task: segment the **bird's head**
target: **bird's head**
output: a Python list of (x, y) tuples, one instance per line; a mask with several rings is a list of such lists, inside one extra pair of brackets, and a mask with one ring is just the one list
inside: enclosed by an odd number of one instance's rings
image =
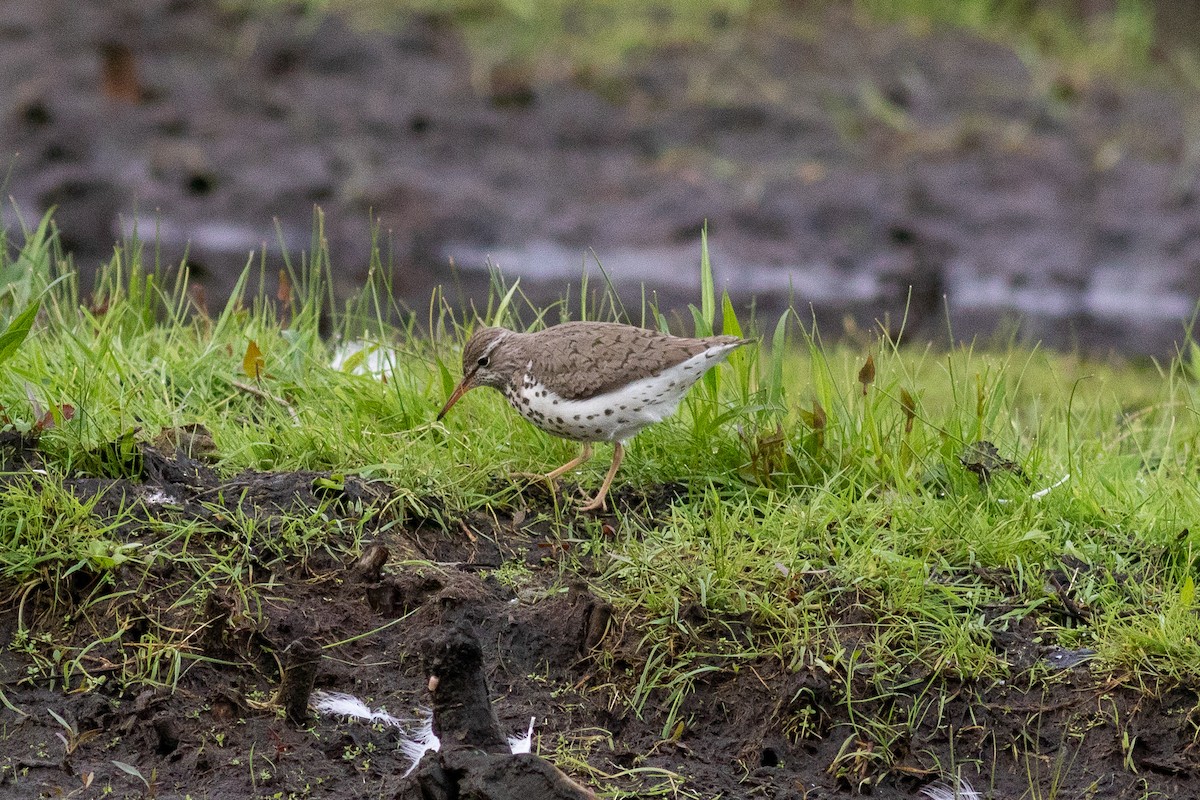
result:
[(467, 391), (480, 386), (491, 386), (499, 389), (511, 378), (515, 365), (506, 363), (503, 344), (514, 332), (502, 328), (486, 327), (475, 331), (468, 340), (463, 351), (463, 377), (437, 416), (437, 420), (441, 420), (450, 409)]

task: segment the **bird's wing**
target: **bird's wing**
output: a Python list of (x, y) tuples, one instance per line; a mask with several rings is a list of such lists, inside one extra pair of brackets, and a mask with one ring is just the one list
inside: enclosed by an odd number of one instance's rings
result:
[(554, 393), (566, 399), (584, 400), (613, 390), (635, 378), (652, 375), (686, 360), (715, 345), (741, 343), (737, 337), (725, 336), (702, 339), (679, 338), (651, 330), (624, 325), (603, 323), (566, 323), (556, 327), (555, 348), (536, 348), (535, 370)]

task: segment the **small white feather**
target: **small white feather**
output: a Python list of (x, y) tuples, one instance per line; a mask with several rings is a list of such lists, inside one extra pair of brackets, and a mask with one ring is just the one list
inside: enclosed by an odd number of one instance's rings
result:
[(932, 784), (923, 788), (920, 795), (928, 800), (982, 800), (982, 796), (974, 790), (968, 781), (960, 777), (955, 779), (947, 779), (947, 782)]
[[(1070, 473), (1067, 473), (1055, 483), (1040, 490), (1036, 491), (1029, 495), (1029, 498), (1033, 500), (1039, 500), (1049, 494), (1049, 493), (1065, 484), (1071, 478)], [(1007, 504), (1012, 501), (1007, 498), (1001, 498), (996, 501), (999, 504)]]
[(515, 735), (507, 738), (507, 742), (513, 754), (532, 753), (532, 739), (536, 718), (531, 716), (528, 728), (524, 735)]
[(1031, 496), (1032, 499), (1039, 499), (1045, 496), (1055, 489), (1061, 486), (1070, 479), (1070, 474), (1068, 473), (1055, 484), (1035, 492)]
[(379, 722), (393, 727), (402, 728), (413, 721), (392, 716), (381, 708), (373, 710), (357, 697), (343, 693), (317, 691), (312, 693), (310, 703), (313, 709), (321, 713), (343, 716), (368, 722)]
[(415, 727), (408, 731), (400, 740), (398, 746), (405, 756), (411, 763), (404, 776), (410, 774), (417, 766), (422, 757), (428, 752), (440, 750), (440, 740), (433, 731), (432, 724), (432, 713), (425, 709), (421, 709), (422, 716), (415, 721)]

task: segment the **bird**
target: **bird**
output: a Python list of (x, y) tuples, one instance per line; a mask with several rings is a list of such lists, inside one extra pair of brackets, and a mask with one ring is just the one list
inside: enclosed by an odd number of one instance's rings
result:
[(463, 377), (436, 417), (439, 422), (467, 391), (486, 385), (502, 392), (512, 407), (527, 421), (550, 434), (583, 443), (580, 455), (541, 477), (553, 486), (558, 478), (589, 460), (595, 442), (613, 442), (613, 461), (595, 497), (579, 508), (584, 512), (603, 510), (610, 487), (623, 458), (625, 444), (642, 429), (672, 415), (689, 388), (708, 371), (751, 340), (732, 335), (686, 338), (625, 324), (589, 321), (564, 323), (526, 334), (498, 327), (480, 327), (471, 334), (463, 350)]

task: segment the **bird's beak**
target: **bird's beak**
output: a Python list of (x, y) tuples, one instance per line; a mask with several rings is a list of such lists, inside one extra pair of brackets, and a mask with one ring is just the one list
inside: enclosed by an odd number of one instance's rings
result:
[(472, 379), (473, 375), (468, 375), (462, 380), (451, 394), (443, 407), (438, 414), (436, 419), (440, 422), (453, 405), (468, 391), (474, 387)]

